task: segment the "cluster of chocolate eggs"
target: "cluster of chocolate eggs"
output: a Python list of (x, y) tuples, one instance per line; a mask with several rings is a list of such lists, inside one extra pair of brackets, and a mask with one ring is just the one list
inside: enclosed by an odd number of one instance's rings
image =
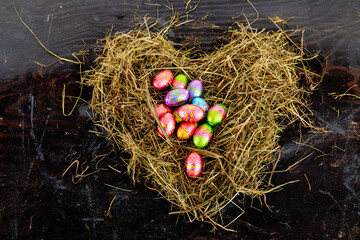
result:
[[(224, 119), (228, 109), (221, 103), (215, 104), (210, 108), (207, 102), (201, 97), (203, 92), (203, 84), (201, 80), (196, 79), (188, 83), (188, 77), (184, 74), (179, 74), (174, 77), (173, 73), (169, 70), (163, 70), (156, 75), (153, 80), (153, 85), (155, 89), (161, 91), (171, 86), (173, 88), (166, 95), (164, 99), (164, 103), (160, 103), (156, 105), (155, 111), (166, 134), (169, 138), (176, 130), (176, 135), (179, 140), (188, 140), (192, 138), (193, 143), (195, 147), (201, 149), (206, 147), (212, 139), (213, 133), (213, 127), (221, 123)], [(197, 178), (201, 173), (203, 164), (201, 155), (196, 152), (191, 152), (188, 156), (185, 163), (187, 175), (191, 178)], [(156, 129), (161, 136), (165, 136), (158, 126)]]

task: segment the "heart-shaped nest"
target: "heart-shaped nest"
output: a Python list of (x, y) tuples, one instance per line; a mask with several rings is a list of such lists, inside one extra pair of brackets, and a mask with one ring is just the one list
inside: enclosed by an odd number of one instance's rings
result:
[[(218, 219), (227, 204), (233, 204), (241, 208), (240, 200), (233, 201), (237, 195), (260, 198), (275, 188), (269, 181), (281, 155), (281, 149), (278, 143), (280, 132), (297, 120), (307, 127), (314, 127), (309, 118), (308, 96), (315, 86), (313, 79), (314, 75), (306, 68), (303, 59), (303, 49), (290, 40), (288, 34), (281, 30), (276, 32), (252, 31), (239, 24), (238, 30), (229, 30), (222, 38), (223, 43), (210, 53), (186, 49), (186, 45), (176, 44), (166, 38), (167, 31), (152, 32), (144, 25), (127, 33), (117, 33), (106, 37), (101, 43), (102, 52), (96, 61), (94, 68), (85, 73), (85, 84), (93, 87), (91, 106), (97, 112), (96, 123), (107, 131), (106, 136), (131, 156), (126, 161), (129, 173), (134, 181), (144, 179), (147, 186), (158, 191), (161, 195), (177, 207), (176, 213), (185, 213), (191, 221), (195, 220), (206, 221), (225, 228), (227, 224)], [(203, 150), (195, 149), (191, 141), (180, 141), (176, 137), (163, 138), (155, 131), (160, 119), (151, 119), (150, 114), (156, 115), (154, 109), (155, 105), (162, 102), (167, 91), (156, 91), (151, 84), (153, 78), (160, 70), (169, 69), (175, 74), (184, 73), (191, 79), (202, 79), (204, 87), (203, 97), (210, 105), (222, 103), (229, 108), (225, 121), (214, 128), (214, 135), (208, 147)], [(188, 178), (185, 172), (185, 160), (190, 151), (197, 151), (202, 155), (204, 162), (202, 175), (195, 180)]]

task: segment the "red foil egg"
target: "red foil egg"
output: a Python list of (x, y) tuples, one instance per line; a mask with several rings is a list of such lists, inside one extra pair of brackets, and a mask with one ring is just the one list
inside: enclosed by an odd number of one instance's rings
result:
[(163, 70), (156, 75), (153, 80), (153, 85), (156, 90), (163, 90), (169, 86), (173, 81), (173, 73), (169, 70)]
[[(170, 137), (175, 130), (176, 123), (173, 114), (169, 113), (166, 113), (160, 120), (161, 124), (164, 129), (167, 136)], [(160, 128), (161, 127), (157, 127), (157, 130), (160, 135), (164, 137), (164, 136)]]
[(205, 114), (203, 109), (198, 106), (191, 104), (187, 104), (183, 106), (181, 106), (178, 110), (178, 115), (183, 121), (188, 122), (197, 122), (204, 118)]
[[(159, 104), (157, 104), (155, 110), (157, 115), (159, 119), (167, 113), (171, 113), (172, 111), (172, 109), (170, 107), (163, 103)], [(153, 114), (151, 112), (149, 117), (154, 118)]]
[(196, 178), (200, 176), (202, 172), (202, 167), (203, 163), (202, 158), (200, 154), (196, 152), (191, 152), (188, 156), (185, 162), (186, 168), (186, 174), (191, 178)]
[(193, 135), (197, 127), (197, 122), (182, 122), (178, 128), (177, 132), (177, 136), (179, 140), (186, 140), (190, 139)]

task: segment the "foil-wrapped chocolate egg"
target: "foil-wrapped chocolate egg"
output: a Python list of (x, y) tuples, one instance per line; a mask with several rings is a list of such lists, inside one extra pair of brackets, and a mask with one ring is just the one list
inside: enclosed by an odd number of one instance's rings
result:
[(193, 97), (192, 104), (198, 106), (203, 109), (206, 114), (209, 109), (209, 105), (208, 104), (203, 98), (199, 97), (195, 97), (194, 99)]
[(173, 81), (173, 73), (169, 70), (163, 70), (156, 75), (153, 80), (153, 85), (156, 90), (163, 90), (169, 86)]
[[(157, 115), (159, 119), (165, 114), (167, 113), (171, 113), (172, 111), (172, 109), (168, 106), (163, 103), (159, 104), (157, 104), (155, 110)], [(153, 114), (151, 112), (149, 117), (154, 118)]]
[[(164, 129), (167, 136), (170, 137), (175, 130), (175, 127), (176, 125), (174, 117), (172, 113), (166, 113), (160, 120), (161, 124)], [(157, 130), (160, 135), (164, 137), (164, 136), (160, 128), (161, 127), (157, 127)]]
[(207, 146), (212, 138), (213, 133), (213, 129), (212, 128), (209, 124), (206, 123), (201, 125), (195, 130), (195, 132), (193, 136), (193, 142), (195, 146), (196, 147), (201, 149)]
[(182, 123), (181, 123), (177, 130), (177, 136), (179, 140), (186, 140), (190, 139), (193, 135), (197, 127), (197, 123), (195, 122), (184, 122)]
[(202, 168), (203, 162), (202, 158), (200, 154), (196, 152), (191, 152), (186, 159), (185, 163), (186, 169), (186, 174), (187, 174), (189, 178), (196, 178), (200, 176), (202, 172)]
[(203, 110), (198, 106), (191, 104), (187, 104), (182, 106), (178, 109), (178, 115), (183, 121), (188, 122), (197, 122), (204, 118), (205, 114)]
[(176, 75), (172, 83), (173, 88), (181, 88), (185, 89), (188, 83), (188, 79), (186, 75), (184, 74), (180, 74)]
[(184, 121), (178, 116), (178, 109), (180, 108), (176, 108), (173, 112), (173, 113), (176, 123), (179, 123)]
[(179, 106), (188, 101), (189, 97), (189, 91), (185, 89), (179, 88), (177, 88), (172, 90), (167, 93), (164, 99), (165, 104), (171, 107), (174, 107)]
[(211, 126), (215, 126), (219, 124), (223, 121), (226, 116), (227, 112), (227, 110), (226, 106), (220, 103), (218, 104), (216, 104), (210, 108), (207, 114), (207, 121)]
[(190, 82), (187, 88), (189, 92), (189, 93), (192, 98), (199, 97), (202, 95), (203, 89), (203, 84), (201, 80), (195, 79)]

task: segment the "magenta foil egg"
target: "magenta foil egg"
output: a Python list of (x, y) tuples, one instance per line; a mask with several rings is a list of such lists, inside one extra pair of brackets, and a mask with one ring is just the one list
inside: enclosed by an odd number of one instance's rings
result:
[(185, 89), (179, 88), (171, 90), (167, 93), (164, 99), (165, 104), (171, 107), (174, 107), (179, 106), (188, 101), (189, 97), (189, 91)]
[(191, 81), (188, 86), (187, 88), (189, 92), (189, 93), (192, 98), (199, 97), (202, 95), (203, 89), (203, 84), (201, 80), (196, 79), (192, 81)]

